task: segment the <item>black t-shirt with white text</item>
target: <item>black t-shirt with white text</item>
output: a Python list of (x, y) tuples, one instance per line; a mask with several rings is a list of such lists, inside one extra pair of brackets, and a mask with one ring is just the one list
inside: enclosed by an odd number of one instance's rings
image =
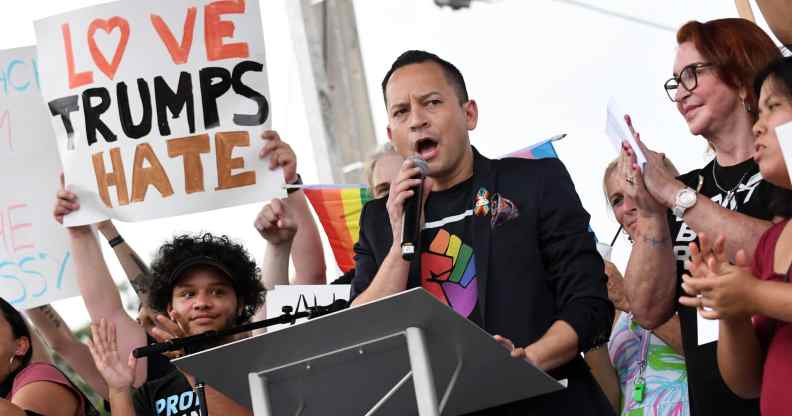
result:
[[(691, 412), (693, 416), (730, 414), (741, 415), (759, 415), (758, 400), (744, 400), (733, 394), (726, 385), (721, 376), (717, 364), (717, 341), (698, 345), (698, 325), (718, 325), (717, 321), (704, 321), (698, 314), (696, 309), (677, 304), (687, 369)], [(737, 165), (725, 167), (716, 164), (713, 169), (714, 160), (701, 169), (682, 175), (679, 179), (691, 188), (723, 207), (761, 220), (770, 220), (769, 203), (774, 186), (763, 180), (755, 161), (749, 159)], [(677, 287), (678, 295), (682, 294), (681, 283), (684, 272), (684, 262), (690, 258), (689, 243), (698, 241), (697, 233), (680, 219), (669, 212), (669, 223), (674, 253), (677, 260)], [(724, 228), (723, 233), (728, 239), (730, 230)]]
[(172, 363), (168, 362), (167, 367), (160, 369), (165, 375), (156, 379), (150, 379), (134, 392), (133, 399), (135, 411), (138, 416), (199, 416), (197, 396), (186, 378)]

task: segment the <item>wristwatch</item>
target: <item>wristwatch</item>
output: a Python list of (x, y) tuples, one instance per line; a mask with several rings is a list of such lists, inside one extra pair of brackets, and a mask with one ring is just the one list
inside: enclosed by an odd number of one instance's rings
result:
[(693, 189), (689, 187), (685, 187), (677, 191), (675, 198), (675, 203), (672, 208), (672, 212), (677, 218), (682, 219), (683, 216), (687, 209), (691, 208), (696, 204), (697, 200), (697, 193)]
[[(302, 179), (299, 173), (296, 178), (293, 182), (287, 184), (290, 185), (302, 185), (303, 183)], [(293, 186), (295, 187), (288, 187), (287, 190), (287, 194), (290, 194), (297, 191), (301, 189), (301, 187), (297, 186)]]

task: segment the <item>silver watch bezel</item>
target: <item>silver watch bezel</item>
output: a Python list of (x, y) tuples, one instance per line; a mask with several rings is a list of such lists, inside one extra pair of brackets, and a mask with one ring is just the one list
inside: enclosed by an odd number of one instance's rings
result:
[[(673, 214), (678, 218), (682, 218), (686, 210), (694, 206), (697, 202), (697, 198), (696, 191), (689, 187), (685, 187), (678, 191), (675, 197), (675, 204), (672, 210)], [(686, 201), (685, 195), (690, 195), (690, 199)]]

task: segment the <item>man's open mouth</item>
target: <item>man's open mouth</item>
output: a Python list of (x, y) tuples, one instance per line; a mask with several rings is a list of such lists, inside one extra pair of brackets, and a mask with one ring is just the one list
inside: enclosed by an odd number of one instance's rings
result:
[(416, 152), (422, 159), (426, 160), (430, 159), (435, 156), (437, 149), (438, 145), (437, 141), (432, 138), (423, 138), (416, 141), (415, 148)]

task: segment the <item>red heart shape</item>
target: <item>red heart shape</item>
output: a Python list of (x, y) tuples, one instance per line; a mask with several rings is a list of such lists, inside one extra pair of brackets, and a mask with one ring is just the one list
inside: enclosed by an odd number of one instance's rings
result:
[[(111, 79), (113, 79), (123, 56), (129, 39), (130, 31), (128, 22), (123, 18), (116, 16), (108, 20), (100, 19), (96, 19), (90, 23), (87, 35), (90, 53), (98, 68)], [(111, 63), (109, 63), (96, 44), (94, 37), (96, 30), (101, 29), (109, 34), (117, 28), (121, 30), (121, 37), (117, 46)]]

